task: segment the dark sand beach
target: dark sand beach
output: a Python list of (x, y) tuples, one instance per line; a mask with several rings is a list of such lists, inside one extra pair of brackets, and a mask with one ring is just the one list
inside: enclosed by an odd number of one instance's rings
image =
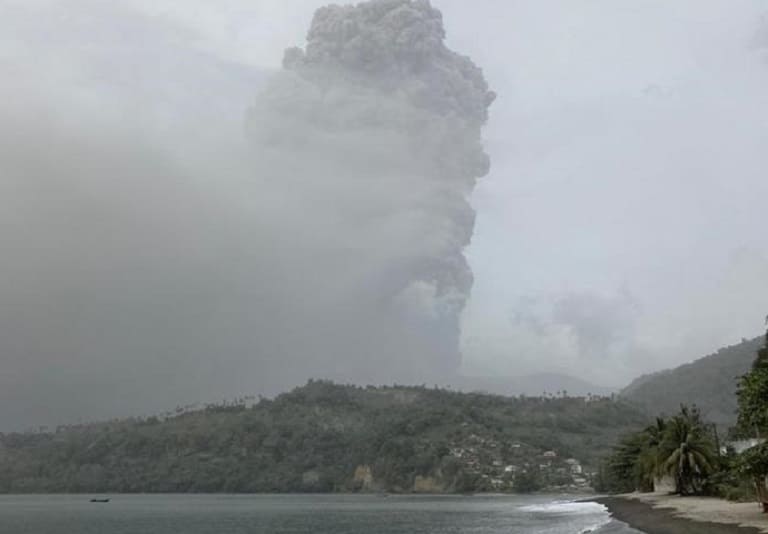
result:
[(735, 524), (728, 524), (702, 521), (676, 516), (677, 509), (661, 507), (654, 508), (650, 503), (635, 499), (622, 497), (606, 497), (594, 500), (608, 507), (613, 517), (649, 534), (756, 534), (764, 532), (757, 528), (740, 526)]

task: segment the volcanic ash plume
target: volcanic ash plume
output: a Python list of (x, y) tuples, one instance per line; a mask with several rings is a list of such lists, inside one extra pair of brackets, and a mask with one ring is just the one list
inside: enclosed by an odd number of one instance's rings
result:
[[(446, 48), (441, 13), (426, 0), (375, 0), (354, 6), (329, 6), (317, 10), (308, 34), (306, 49), (292, 48), (285, 51), (283, 71), (270, 82), (248, 114), (248, 131), (260, 164), (269, 169), (264, 182), (275, 196), (270, 202), (286, 221), (281, 239), (302, 257), (293, 259), (315, 268), (311, 277), (283, 273), (292, 293), (305, 295), (285, 316), (311, 316), (312, 327), (302, 329), (300, 348), (286, 326), (275, 322), (275, 332), (284, 327), (292, 351), (304, 351), (318, 367), (344, 362), (343, 378), (380, 381), (428, 379), (451, 376), (459, 364), (459, 318), (473, 282), (463, 251), (473, 234), (474, 213), (467, 200), (478, 178), (489, 172), (489, 159), (481, 145), (481, 131), (494, 98), (480, 70), (471, 60)], [(290, 351), (284, 344), (261, 347), (268, 351)]]

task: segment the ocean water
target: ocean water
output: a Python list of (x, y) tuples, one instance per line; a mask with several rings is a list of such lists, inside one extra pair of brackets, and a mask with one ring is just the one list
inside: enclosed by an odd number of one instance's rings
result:
[(581, 503), (562, 498), (538, 496), (527, 497), (507, 496), (422, 496), (257, 495), (116, 495), (106, 504), (88, 502), (91, 496), (77, 495), (40, 496), (0, 496), (0, 534), (501, 534), (520, 533), (543, 534), (637, 534), (637, 531), (611, 519), (603, 506), (595, 503)]

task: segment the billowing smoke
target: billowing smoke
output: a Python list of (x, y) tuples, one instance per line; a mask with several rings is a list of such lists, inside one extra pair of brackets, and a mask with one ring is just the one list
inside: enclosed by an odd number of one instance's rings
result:
[(478, 178), (488, 173), (489, 161), (481, 146), (481, 130), (494, 97), (480, 70), (469, 59), (446, 49), (441, 13), (424, 0), (375, 0), (354, 6), (329, 6), (316, 11), (308, 36), (307, 49), (289, 48), (284, 55), (284, 70), (265, 89), (249, 113), (248, 130), (258, 161), (269, 169), (268, 178), (287, 224), (280, 238), (283, 246), (302, 251), (298, 261), (311, 270), (287, 277), (276, 291), (305, 297), (298, 300), (277, 296), (287, 320), (303, 317), (302, 322), (283, 324), (276, 318), (275, 331), (283, 332), (261, 350), (301, 364), (303, 371), (357, 380), (386, 381), (440, 380), (451, 375), (459, 367), (459, 318), (472, 286), (472, 275), (462, 252), (471, 239), (475, 215), (467, 200)]
[(0, 430), (162, 411), (176, 406), (250, 394), (274, 394), (317, 376), (353, 382), (441, 382), (459, 366), (458, 320), (473, 281), (462, 252), (473, 234), (474, 214), (466, 200), (477, 178), (489, 170), (481, 145), (480, 134), (492, 97), (477, 66), (445, 48), (440, 14), (425, 2), (375, 1), (355, 7), (330, 7), (317, 11), (305, 51), (287, 51), (285, 69), (268, 73), (197, 50), (170, 21), (136, 14), (130, 2), (16, 2), (0, 23), (10, 53), (0, 56), (0, 72), (5, 73), (0, 102), (0, 249), (5, 257), (0, 273)]

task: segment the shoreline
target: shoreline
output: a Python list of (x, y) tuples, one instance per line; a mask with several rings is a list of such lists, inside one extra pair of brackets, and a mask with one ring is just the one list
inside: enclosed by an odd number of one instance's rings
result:
[[(761, 513), (755, 503), (732, 503), (718, 499), (652, 495), (638, 495), (599, 497), (592, 501), (606, 506), (613, 518), (647, 534), (758, 534), (768, 532), (768, 518)], [(729, 513), (721, 513), (725, 509), (729, 509)]]

